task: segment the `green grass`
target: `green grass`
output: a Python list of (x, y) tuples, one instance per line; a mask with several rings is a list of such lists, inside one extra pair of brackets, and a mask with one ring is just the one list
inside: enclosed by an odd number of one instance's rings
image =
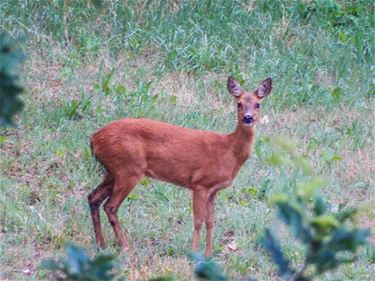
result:
[[(19, 280), (43, 280), (47, 277), (38, 267), (43, 258), (61, 254), (63, 245), (69, 241), (83, 246), (95, 254), (95, 244), (86, 196), (100, 181), (100, 167), (90, 156), (88, 138), (96, 129), (116, 119), (129, 116), (153, 118), (184, 126), (228, 133), (235, 127), (235, 107), (225, 85), (227, 75), (234, 75), (251, 91), (265, 77), (272, 76), (275, 88), (263, 105), (262, 114), (268, 116), (270, 123), (258, 125), (258, 137), (253, 154), (245, 164), (232, 187), (221, 192), (217, 201), (217, 227), (215, 231), (216, 258), (232, 280), (243, 280), (250, 275), (260, 280), (277, 280), (275, 267), (258, 243), (265, 227), (274, 222), (274, 213), (268, 199), (279, 190), (291, 190), (300, 175), (291, 169), (270, 167), (266, 160), (272, 150), (271, 140), (276, 134), (300, 140), (299, 150), (312, 162), (315, 174), (327, 176), (330, 184), (322, 191), (336, 209), (340, 204), (359, 206), (373, 203), (375, 194), (374, 139), (374, 22), (372, 1), (357, 1), (356, 6), (341, 0), (341, 6), (334, 6), (335, 1), (123, 1), (107, 1), (99, 11), (86, 1), (76, 3), (64, 1), (3, 1), (0, 5), (0, 28), (15, 37), (23, 36), (28, 59), (23, 70), (25, 108), (17, 121), (18, 127), (1, 133), (0, 144), (0, 279)], [(162, 182), (152, 181), (138, 186), (119, 211), (122, 224), (131, 237), (133, 249), (130, 253), (121, 253), (114, 245), (114, 236), (106, 217), (102, 216), (105, 235), (111, 246), (109, 250), (118, 255), (118, 274), (130, 280), (143, 280), (148, 277), (174, 272), (178, 280), (192, 280), (192, 269), (184, 253), (190, 248), (192, 236), (190, 192)], [(371, 247), (361, 251), (357, 262), (324, 276), (322, 280), (370, 280), (374, 271)], [(220, 242), (227, 231), (233, 231), (238, 251), (228, 253), (228, 245)], [(374, 228), (374, 210), (370, 209), (359, 221), (362, 226)], [(301, 257), (293, 242), (285, 246), (291, 256)]]

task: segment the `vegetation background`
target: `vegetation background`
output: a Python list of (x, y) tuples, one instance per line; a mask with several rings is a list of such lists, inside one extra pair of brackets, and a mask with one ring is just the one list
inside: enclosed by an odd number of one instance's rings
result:
[[(23, 71), (25, 109), (16, 122), (18, 127), (1, 132), (0, 138), (0, 280), (45, 280), (46, 272), (38, 268), (42, 259), (63, 253), (62, 246), (69, 241), (85, 246), (92, 254), (96, 251), (86, 195), (100, 182), (100, 167), (91, 157), (88, 142), (89, 136), (98, 128), (113, 120), (128, 116), (153, 118), (185, 126), (227, 133), (235, 127), (235, 108), (225, 86), (227, 75), (233, 75), (250, 90), (266, 77), (272, 76), (275, 88), (263, 105), (264, 122), (258, 126), (258, 137), (253, 154), (241, 171), (232, 187), (220, 193), (217, 204), (217, 227), (215, 233), (215, 256), (231, 280), (244, 280), (248, 275), (260, 280), (277, 280), (276, 268), (260, 245), (265, 226), (273, 224), (283, 238), (285, 233), (280, 225), (273, 221), (275, 216), (268, 199), (277, 192), (293, 190), (301, 175), (289, 167), (271, 168), (268, 161), (277, 162), (271, 140), (276, 134), (301, 141), (298, 152), (312, 162), (315, 173), (329, 178), (328, 185), (323, 191), (333, 210), (348, 206), (362, 207), (368, 211), (358, 218), (360, 225), (374, 229), (375, 165), (374, 129), (375, 125), (374, 102), (374, 4), (370, 1), (307, 0), (303, 1), (87, 1), (4, 1), (0, 2), (0, 30), (15, 38), (22, 37), (27, 58)], [(133, 243), (133, 250), (129, 253), (118, 252), (110, 225), (103, 219), (105, 234), (111, 245), (109, 250), (117, 255), (117, 273), (128, 280), (145, 280), (153, 276), (174, 273), (177, 280), (193, 280), (193, 272), (184, 251), (190, 248), (192, 228), (189, 191), (167, 184), (146, 179), (133, 192), (120, 211), (121, 220)], [(358, 261), (323, 276), (323, 280), (370, 280), (375, 273), (375, 249), (369, 245), (359, 253)], [(290, 257), (298, 261), (303, 252), (292, 238), (283, 247)]]

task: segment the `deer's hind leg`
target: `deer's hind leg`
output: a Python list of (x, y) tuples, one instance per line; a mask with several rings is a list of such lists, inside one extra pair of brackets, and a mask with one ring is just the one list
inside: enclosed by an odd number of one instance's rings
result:
[(114, 181), (113, 177), (109, 174), (107, 174), (104, 179), (102, 183), (95, 188), (88, 196), (88, 200), (89, 202), (91, 215), (93, 223), (96, 242), (99, 248), (105, 248), (105, 243), (102, 232), (101, 227), (99, 208), (103, 201), (111, 194), (113, 187)]
[(135, 186), (142, 177), (144, 173), (134, 172), (128, 172), (118, 173), (116, 176), (113, 191), (108, 199), (104, 205), (104, 209), (107, 215), (109, 221), (114, 231), (116, 237), (121, 248), (126, 250), (130, 248), (129, 242), (122, 231), (118, 218), (118, 211), (121, 204), (130, 193)]

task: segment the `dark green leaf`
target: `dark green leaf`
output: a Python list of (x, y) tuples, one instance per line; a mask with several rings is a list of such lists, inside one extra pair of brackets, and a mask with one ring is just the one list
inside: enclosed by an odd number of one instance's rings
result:
[(354, 253), (358, 247), (364, 245), (368, 242), (367, 240), (370, 235), (370, 231), (367, 229), (360, 229), (348, 230), (341, 228), (334, 232), (330, 240), (327, 244), (327, 247), (336, 252), (341, 251), (349, 251)]
[(311, 242), (312, 236), (309, 229), (305, 226), (304, 218), (302, 214), (301, 208), (294, 204), (288, 202), (286, 203), (281, 203), (277, 204), (278, 210), (278, 217), (288, 225), (291, 226), (291, 230), (295, 237), (300, 240), (307, 243)]
[(52, 259), (46, 259), (42, 261), (41, 266), (41, 267), (45, 269), (54, 271), (58, 269), (59, 268), (59, 264), (56, 261)]
[(326, 210), (326, 205), (322, 198), (320, 197), (319, 197), (315, 200), (314, 204), (314, 208), (313, 209), (314, 215), (319, 216), (323, 214)]
[(94, 6), (94, 7), (98, 9), (102, 9), (104, 4), (104, 0), (90, 0), (90, 1)]
[(342, 89), (338, 87), (339, 88), (335, 88), (331, 93), (331, 97), (332, 96), (335, 102), (339, 102), (341, 96), (343, 92), (343, 90)]
[(174, 281), (174, 278), (172, 276), (168, 276), (166, 277), (161, 277), (149, 279), (148, 281)]
[(355, 208), (347, 208), (347, 209), (340, 212), (336, 214), (335, 215), (336, 219), (342, 223), (343, 223), (347, 220), (353, 218), (353, 217), (357, 212), (358, 210)]
[(66, 280), (89, 281), (108, 281), (113, 280), (114, 276), (112, 272), (114, 265), (114, 257), (110, 255), (102, 254), (97, 255), (94, 259), (91, 259), (83, 249), (73, 245), (68, 245), (64, 248), (68, 256), (66, 258), (62, 258), (56, 261), (48, 260), (43, 261), (42, 265), (44, 268), (52, 271), (57, 280)]
[(21, 50), (17, 46), (18, 42), (10, 39), (7, 35), (0, 33), (0, 127), (5, 127), (12, 124), (13, 116), (23, 108), (23, 103), (19, 96), (24, 89), (18, 85), (18, 78), (17, 73), (19, 68), (25, 57)]
[(191, 253), (193, 254), (189, 254), (190, 259), (195, 263), (195, 275), (199, 278), (203, 280), (212, 281), (226, 281), (227, 279), (224, 274), (222, 269), (212, 260), (205, 258), (200, 254), (196, 253)]
[(269, 252), (274, 262), (275, 262), (279, 269), (280, 274), (285, 278), (292, 276), (294, 272), (293, 271), (289, 266), (289, 262), (284, 256), (282, 252), (281, 247), (279, 243), (273, 236), (269, 230), (270, 229), (266, 229), (263, 239), (263, 245), (265, 249)]

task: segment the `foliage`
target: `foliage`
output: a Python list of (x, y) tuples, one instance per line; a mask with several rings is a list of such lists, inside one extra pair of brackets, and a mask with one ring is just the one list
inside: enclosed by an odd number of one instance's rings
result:
[(342, 264), (354, 262), (356, 253), (359, 247), (367, 244), (370, 231), (366, 229), (359, 229), (351, 225), (350, 222), (356, 214), (356, 209), (341, 210), (336, 213), (332, 213), (328, 211), (328, 206), (320, 196), (316, 196), (313, 200), (304, 190), (299, 190), (303, 192), (288, 196), (280, 196), (274, 199), (274, 202), (277, 207), (279, 217), (290, 229), (293, 234), (302, 244), (306, 249), (304, 261), (300, 269), (293, 269), (289, 267), (291, 263), (283, 254), (279, 243), (272, 233), (267, 229), (264, 239), (264, 246), (271, 254), (274, 261), (278, 266), (280, 274), (285, 280), (312, 280), (319, 275), (327, 271), (332, 270)]
[(18, 74), (17, 76), (18, 69), (25, 56), (21, 50), (17, 46), (17, 41), (12, 40), (6, 35), (0, 32), (0, 127), (3, 127), (12, 124), (12, 119), (14, 115), (22, 109), (23, 103), (19, 96), (22, 93), (23, 89), (22, 87), (18, 85)]
[(227, 279), (222, 270), (215, 262), (212, 258), (206, 257), (198, 253), (193, 253), (189, 255), (191, 260), (194, 262), (195, 266), (195, 275), (202, 280), (213, 281), (226, 281)]
[[(368, 238), (371, 232), (366, 229), (359, 229), (352, 223), (358, 211), (356, 208), (341, 209), (336, 212), (330, 212), (328, 203), (326, 203), (322, 196), (318, 195), (316, 190), (324, 186), (326, 182), (323, 178), (310, 176), (303, 181), (299, 181), (294, 192), (290, 194), (282, 193), (274, 196), (272, 200), (276, 206), (279, 219), (285, 223), (293, 235), (302, 245), (305, 249), (304, 259), (303, 263), (299, 269), (291, 269), (291, 261), (286, 258), (279, 241), (268, 228), (263, 239), (263, 245), (270, 253), (274, 262), (277, 264), (280, 274), (284, 280), (292, 280), (301, 281), (312, 280), (319, 275), (327, 271), (332, 270), (342, 264), (354, 262), (356, 253), (359, 247), (368, 244)], [(279, 150), (276, 154), (285, 156), (278, 157), (283, 160), (276, 163), (278, 164), (291, 164), (290, 158), (294, 160), (291, 162), (305, 172), (311, 170), (304, 160), (302, 162), (296, 152), (295, 144), (278, 137), (275, 142), (278, 144)]]
[[(52, 275), (55, 280), (68, 281), (72, 280), (79, 281), (108, 281), (115, 280), (113, 272), (115, 260), (114, 256), (100, 253), (94, 259), (90, 259), (85, 250), (75, 245), (70, 244), (65, 247), (67, 257), (56, 260), (54, 259), (47, 259), (43, 261), (41, 267), (44, 269), (51, 271)], [(225, 281), (227, 280), (221, 268), (212, 260), (197, 253), (193, 253), (188, 255), (195, 265), (195, 275), (202, 280), (213, 281)], [(149, 281), (172, 281), (175, 279), (171, 276), (160, 277), (149, 279)]]
[(113, 270), (114, 268), (114, 256), (105, 254), (98, 254), (94, 259), (90, 259), (87, 253), (82, 249), (73, 245), (67, 245), (65, 249), (67, 257), (56, 260), (51, 259), (43, 261), (42, 268), (52, 271), (54, 280), (62, 280), (90, 281), (105, 281), (114, 280)]
[(147, 281), (174, 281), (175, 279), (173, 277), (169, 276), (165, 277), (159, 277), (150, 279)]
[[(113, 272), (115, 263), (115, 257), (112, 255), (100, 253), (95, 257), (91, 259), (83, 248), (71, 244), (65, 246), (66, 258), (61, 258), (57, 260), (53, 259), (47, 259), (43, 261), (41, 266), (42, 268), (50, 271), (54, 280), (65, 281), (104, 281), (121, 280), (123, 279), (116, 278)], [(174, 281), (173, 277), (168, 276), (166, 277), (153, 278), (148, 281)]]

